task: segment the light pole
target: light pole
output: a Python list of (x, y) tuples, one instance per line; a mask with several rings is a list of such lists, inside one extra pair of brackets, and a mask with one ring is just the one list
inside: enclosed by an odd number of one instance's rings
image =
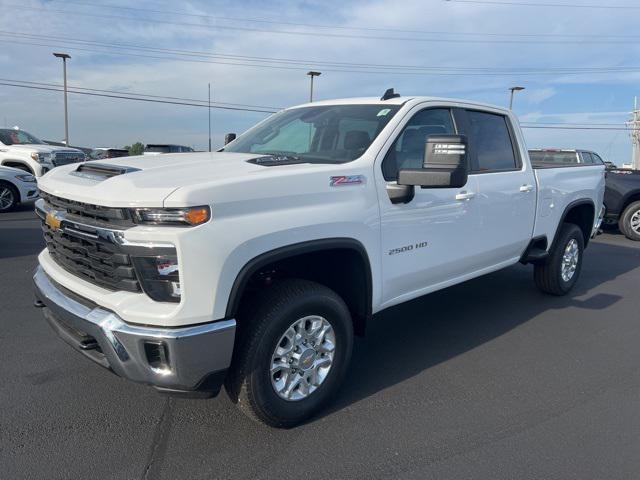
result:
[(211, 152), (211, 83), (209, 83), (208, 86), (208, 132), (209, 136), (208, 141), (208, 151)]
[(509, 88), (510, 92), (510, 101), (509, 108), (511, 111), (513, 107), (514, 93), (514, 92), (519, 91), (521, 91), (525, 89), (525, 87), (517, 86)]
[(68, 119), (67, 93), (67, 83), (66, 64), (66, 60), (71, 58), (69, 54), (63, 53), (53, 53), (54, 56), (62, 59), (63, 63), (64, 88), (64, 105), (65, 127), (65, 145), (69, 147)]
[(315, 71), (311, 71), (307, 72), (307, 75), (310, 76), (310, 102), (313, 102), (313, 93), (314, 77), (322, 75), (321, 74), (321, 72)]

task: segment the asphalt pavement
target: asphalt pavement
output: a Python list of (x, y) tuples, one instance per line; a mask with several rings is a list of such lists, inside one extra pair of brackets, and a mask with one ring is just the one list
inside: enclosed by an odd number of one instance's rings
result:
[(210, 400), (175, 399), (159, 395), (151, 388), (125, 381), (83, 358), (55, 335), (32, 305), (31, 274), (43, 244), (39, 227), (30, 206), (0, 216), (0, 478), (5, 479), (236, 479), (391, 479), (631, 479), (640, 477), (640, 246), (615, 233), (601, 235), (586, 251), (584, 269), (575, 291), (563, 298), (549, 297), (535, 290), (531, 267), (517, 266), (441, 291), (377, 315), (365, 338), (357, 341), (348, 378), (335, 401), (321, 416), (293, 430), (276, 430), (253, 422), (237, 411), (224, 392)]

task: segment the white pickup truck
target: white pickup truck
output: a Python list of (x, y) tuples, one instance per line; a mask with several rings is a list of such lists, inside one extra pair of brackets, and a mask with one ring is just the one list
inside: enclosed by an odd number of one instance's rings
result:
[(533, 264), (535, 284), (547, 293), (565, 295), (579, 278), (584, 250), (601, 222), (604, 185), (604, 165), (532, 168), (517, 120), (509, 110), (471, 102), (424, 97), (401, 97), (388, 90), (382, 98), (359, 98), (319, 102), (290, 108), (271, 116), (217, 152), (113, 159), (60, 167), (42, 178), (36, 212), (41, 217), (47, 248), (41, 252), (34, 277), (36, 302), (55, 331), (78, 351), (121, 376), (171, 394), (212, 396), (225, 385), (231, 399), (247, 414), (272, 426), (289, 427), (305, 420), (334, 397), (348, 367), (354, 334), (362, 335), (374, 314), (394, 305), (520, 262)]
[(20, 169), (37, 177), (41, 176), (50, 170), (58, 166), (81, 162), (86, 159), (85, 154), (80, 149), (53, 146), (46, 143), (25, 131), (17, 128), (10, 129), (0, 129), (0, 165)]

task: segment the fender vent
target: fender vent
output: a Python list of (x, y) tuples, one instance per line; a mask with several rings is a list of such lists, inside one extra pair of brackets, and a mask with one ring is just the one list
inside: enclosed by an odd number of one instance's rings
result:
[(92, 163), (84, 163), (76, 168), (77, 169), (70, 173), (71, 175), (88, 178), (101, 181), (112, 177), (138, 171), (139, 169), (131, 167), (111, 165), (91, 162)]

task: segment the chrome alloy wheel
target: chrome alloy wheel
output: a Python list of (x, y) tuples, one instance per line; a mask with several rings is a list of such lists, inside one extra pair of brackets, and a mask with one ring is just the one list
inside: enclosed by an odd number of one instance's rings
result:
[(562, 259), (561, 270), (561, 274), (562, 278), (565, 282), (569, 282), (573, 277), (576, 271), (580, 255), (579, 251), (578, 242), (572, 238), (568, 243), (565, 248), (564, 253)]
[(280, 339), (272, 356), (270, 372), (271, 382), (276, 394), (287, 401), (295, 401), (305, 399), (310, 395), (323, 383), (331, 369), (334, 359), (336, 338), (332, 325), (323, 317), (314, 315), (304, 317), (297, 320), (289, 327)]
[(630, 219), (630, 226), (633, 231), (639, 234), (640, 234), (640, 209), (639, 209), (635, 212), (634, 212)]
[(5, 186), (0, 186), (0, 211), (8, 209), (13, 205), (15, 201), (13, 191), (9, 188)]

